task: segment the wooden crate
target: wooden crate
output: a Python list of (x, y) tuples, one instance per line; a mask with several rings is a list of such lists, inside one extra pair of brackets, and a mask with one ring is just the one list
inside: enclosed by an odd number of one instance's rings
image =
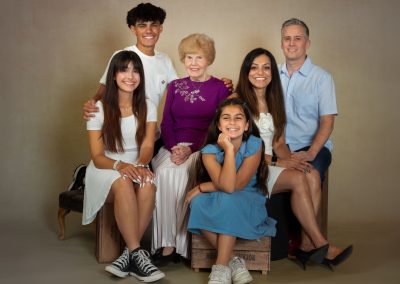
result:
[(108, 263), (113, 261), (119, 257), (125, 245), (124, 241), (119, 231), (115, 219), (114, 214), (113, 203), (105, 203), (101, 210), (98, 212), (96, 222), (96, 250), (95, 254), (98, 262), (101, 263)]
[(322, 185), (321, 200), (321, 206), (317, 216), (317, 220), (320, 226), (321, 230), (322, 233), (325, 238), (328, 238), (328, 195), (329, 175), (329, 168), (325, 173), (325, 177), (324, 181)]
[[(261, 271), (265, 276), (270, 269), (270, 237), (265, 237), (261, 239), (253, 241), (240, 239), (237, 239), (234, 250), (234, 255), (244, 259), (246, 263), (246, 268), (249, 270)], [(191, 257), (191, 266), (197, 273), (200, 268), (211, 268), (216, 259), (216, 251), (203, 236), (194, 234), (192, 234)]]

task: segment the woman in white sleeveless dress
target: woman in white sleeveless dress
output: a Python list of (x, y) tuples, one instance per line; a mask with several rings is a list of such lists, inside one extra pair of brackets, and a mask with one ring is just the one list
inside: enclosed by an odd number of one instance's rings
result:
[[(242, 63), (236, 92), (239, 97), (246, 102), (254, 117), (255, 122), (259, 128), (261, 137), (265, 144), (265, 158), (268, 165), (269, 173), (267, 184), (269, 194), (273, 194), (287, 191), (291, 192), (291, 205), (293, 212), (299, 221), (302, 227), (300, 246), (296, 251), (296, 256), (305, 269), (306, 262), (310, 260), (318, 263), (331, 264), (337, 265), (348, 257), (352, 251), (352, 245), (343, 250), (331, 244), (323, 236), (319, 228), (316, 217), (320, 206), (321, 192), (321, 185), (318, 171), (313, 168), (309, 163), (298, 160), (293, 157), (285, 142), (284, 134), (286, 123), (286, 119), (283, 94), (277, 65), (274, 56), (268, 51), (259, 47), (249, 52)], [(273, 159), (273, 150), (277, 157)]]

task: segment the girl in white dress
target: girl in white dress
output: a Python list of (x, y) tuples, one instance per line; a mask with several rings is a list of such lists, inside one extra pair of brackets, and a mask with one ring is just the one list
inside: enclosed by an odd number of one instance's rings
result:
[(118, 228), (126, 244), (126, 248), (118, 259), (104, 269), (118, 277), (125, 277), (131, 275), (144, 282), (153, 282), (166, 276), (151, 263), (148, 252), (140, 247), (140, 241), (150, 221), (154, 207), (156, 189), (153, 183), (154, 176), (147, 166), (153, 154), (154, 140), (157, 117), (155, 106), (145, 98), (143, 65), (138, 55), (131, 51), (121, 51), (115, 55), (111, 61), (107, 76), (106, 92), (103, 99), (97, 102), (100, 111), (87, 122), (90, 150), (92, 160), (87, 168), (85, 181), (86, 185), (84, 199), (83, 224), (88, 224), (92, 222), (100, 208), (107, 202), (113, 203), (115, 216)]
[[(247, 54), (242, 64), (236, 93), (248, 106), (260, 131), (260, 135), (265, 144), (265, 158), (269, 168), (268, 189), (269, 193), (273, 194), (287, 191), (291, 191), (291, 207), (302, 227), (300, 246), (296, 251), (296, 255), (305, 269), (305, 265), (308, 260), (320, 263), (337, 265), (348, 257), (352, 251), (352, 245), (343, 250), (329, 244), (320, 231), (316, 218), (320, 205), (321, 194), (319, 173), (309, 163), (298, 160), (293, 157), (285, 142), (284, 134), (286, 122), (283, 93), (280, 80), (278, 68), (274, 56), (268, 51), (258, 47)], [(276, 153), (278, 159), (273, 159), (272, 150)]]

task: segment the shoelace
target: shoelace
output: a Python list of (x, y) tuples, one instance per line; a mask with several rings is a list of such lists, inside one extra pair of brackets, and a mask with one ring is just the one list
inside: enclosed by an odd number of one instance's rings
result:
[(119, 258), (113, 262), (113, 265), (115, 265), (122, 269), (129, 265), (129, 251), (126, 247), (123, 252)]
[(223, 280), (229, 276), (229, 273), (221, 266), (213, 266), (212, 268), (212, 272), (209, 277), (209, 279), (216, 280)]
[(137, 262), (141, 270), (142, 270), (146, 273), (150, 273), (157, 270), (157, 269), (151, 262), (149, 258), (150, 256), (149, 252), (148, 252), (145, 250), (140, 250), (136, 252), (132, 255), (137, 259)]
[(234, 257), (230, 264), (231, 268), (233, 271), (242, 270), (246, 267), (245, 266), (244, 260), (238, 257)]

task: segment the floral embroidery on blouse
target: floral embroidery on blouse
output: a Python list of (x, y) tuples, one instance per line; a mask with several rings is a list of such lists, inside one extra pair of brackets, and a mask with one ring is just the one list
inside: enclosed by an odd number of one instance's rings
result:
[(188, 85), (188, 81), (184, 80), (180, 80), (176, 82), (175, 83), (175, 94), (179, 94), (180, 96), (184, 97), (184, 101), (187, 102), (193, 103), (197, 101), (198, 99), (201, 101), (206, 101), (206, 99), (201, 95), (199, 95), (200, 91), (200, 90), (203, 85), (200, 85), (199, 88), (194, 89), (190, 91), (191, 87), (191, 86)]

